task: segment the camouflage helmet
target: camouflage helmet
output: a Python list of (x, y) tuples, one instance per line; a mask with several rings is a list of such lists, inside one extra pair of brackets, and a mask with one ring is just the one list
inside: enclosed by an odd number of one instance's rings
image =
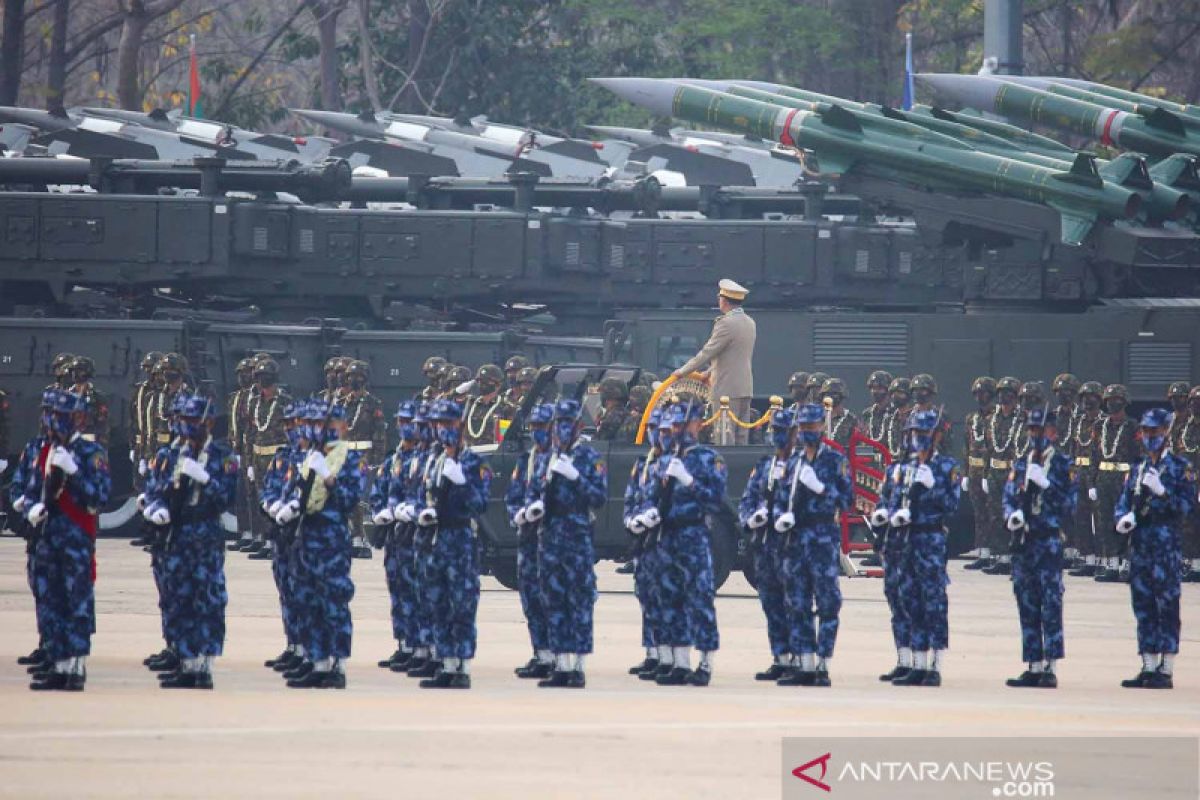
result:
[(789, 389), (797, 387), (806, 387), (808, 383), (809, 373), (802, 371), (797, 371), (792, 374), (789, 379), (787, 385)]
[(479, 382), (491, 384), (497, 387), (503, 382), (505, 376), (500, 367), (494, 364), (484, 364), (477, 369), (475, 376), (475, 380)]
[(536, 380), (537, 374), (537, 369), (531, 366), (527, 366), (520, 369), (517, 374), (515, 380), (516, 384), (532, 384)]
[(160, 363), (162, 371), (174, 371), (182, 374), (188, 372), (188, 361), (183, 355), (175, 352), (170, 352), (165, 355)]
[(235, 367), (235, 373), (250, 372), (252, 373), (254, 369), (255, 363), (254, 359), (250, 357), (247, 357), (240, 360)]
[(997, 390), (997, 381), (993, 378), (989, 376), (980, 376), (975, 379), (971, 386), (971, 394), (976, 394), (980, 392), (987, 392), (994, 395)]
[(1082, 383), (1078, 391), (1078, 396), (1090, 394), (1094, 395), (1099, 398), (1104, 394), (1104, 387), (1098, 381), (1088, 381), (1083, 383)]
[(893, 376), (888, 372), (884, 370), (874, 370), (868, 378), (866, 385), (868, 389), (878, 387), (887, 389), (893, 381)]
[(351, 360), (349, 364), (345, 366), (344, 370), (346, 377), (357, 376), (361, 376), (365, 381), (370, 379), (371, 370), (368, 362), (361, 360)]
[(1191, 388), (1189, 395), (1189, 399), (1196, 399), (1200, 398), (1200, 385)]
[(139, 366), (141, 370), (148, 373), (152, 371), (163, 357), (163, 353), (159, 351), (149, 351), (144, 354)]
[(642, 370), (638, 379), (639, 384), (648, 387), (653, 388), (654, 384), (659, 381), (657, 374), (648, 370)]
[(341, 358), (340, 356), (333, 356), (328, 358), (324, 365), (323, 370), (325, 373), (338, 371), (337, 370), (341, 367), (339, 366)]
[(448, 363), (445, 358), (438, 356), (431, 356), (426, 359), (422, 366), (422, 373), (428, 378), (432, 378), (436, 377), (444, 366)]
[(529, 358), (521, 354), (514, 354), (508, 358), (505, 362), (503, 370), (506, 373), (517, 372), (525, 368), (530, 366)]
[(933, 376), (927, 373), (920, 373), (913, 377), (911, 383), (911, 387), (914, 392), (917, 390), (927, 390), (935, 394), (939, 391), (936, 381)]
[(357, 360), (352, 357), (343, 355), (336, 358), (337, 365), (336, 369), (339, 371), (344, 372)]
[(609, 377), (602, 380), (599, 385), (599, 394), (602, 401), (615, 400), (623, 401), (627, 399), (629, 394), (628, 388), (625, 382), (615, 377)]
[(254, 370), (255, 377), (262, 375), (278, 378), (279, 372), (279, 365), (274, 359), (269, 358), (256, 362)]
[(1039, 381), (1027, 381), (1020, 387), (1019, 396), (1023, 398), (1028, 398), (1045, 399), (1045, 388), (1043, 383)]
[(272, 358), (270, 354), (264, 351), (260, 351), (255, 353), (252, 359), (256, 364), (258, 363)]
[(893, 379), (889, 386), (889, 393), (902, 392), (906, 394), (911, 394), (911, 381), (906, 377), (900, 376)]
[(1011, 376), (1004, 376), (996, 384), (996, 388), (998, 392), (1007, 390), (1016, 393), (1020, 392), (1021, 388), (1021, 383), (1019, 379)]
[(639, 384), (634, 386), (629, 389), (629, 396), (628, 403), (630, 408), (640, 412), (644, 410), (648, 404), (651, 396), (650, 388)]
[(1051, 387), (1051, 391), (1056, 393), (1060, 391), (1070, 391), (1076, 393), (1080, 391), (1081, 382), (1073, 373), (1061, 373), (1055, 377)]
[(57, 376), (66, 374), (75, 358), (73, 354), (63, 352), (56, 355), (51, 363), (51, 373)]
[(472, 376), (471, 371), (467, 366), (450, 366), (445, 375), (445, 380), (448, 387), (452, 389), (456, 389), (460, 385), (471, 380)]
[(1128, 393), (1127, 389), (1124, 385), (1117, 383), (1106, 385), (1101, 399), (1107, 400), (1113, 398), (1118, 398), (1128, 403)]
[(831, 376), (823, 372), (814, 372), (809, 374), (805, 386), (811, 391), (815, 390), (818, 391), (825, 381), (829, 379)]
[(820, 395), (830, 395), (835, 394), (839, 395), (844, 399), (847, 394), (847, 388), (845, 383), (841, 378), (831, 377), (823, 382), (820, 391)]
[(84, 380), (89, 379), (95, 375), (95, 363), (90, 357), (84, 356), (77, 356), (71, 361), (69, 369), (73, 374), (82, 373), (86, 376)]
[(1171, 382), (1168, 388), (1167, 394), (1168, 398), (1181, 397), (1187, 397), (1190, 390), (1188, 383), (1181, 381)]

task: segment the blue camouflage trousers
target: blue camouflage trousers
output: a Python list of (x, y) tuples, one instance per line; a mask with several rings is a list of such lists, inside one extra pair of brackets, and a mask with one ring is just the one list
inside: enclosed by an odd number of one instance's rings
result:
[(884, 567), (884, 592), (890, 612), (890, 620), (894, 643), (897, 649), (911, 647), (912, 628), (907, 606), (904, 599), (905, 573), (908, 543), (907, 535), (893, 530), (889, 530), (881, 551), (881, 555)]
[(788, 631), (788, 619), (781, 563), (783, 556), (782, 551), (785, 537), (772, 531), (761, 534), (764, 538), (762, 542), (756, 545), (753, 554), (758, 596), (765, 617), (768, 640), (772, 656), (777, 657), (791, 653)]
[(558, 518), (546, 524), (541, 530), (537, 555), (537, 567), (542, 600), (546, 617), (549, 649), (555, 653), (587, 654), (593, 652), (593, 615), (597, 594), (594, 564), (593, 533), (589, 525)]
[(164, 556), (164, 574), (169, 591), (167, 601), (171, 640), (182, 658), (222, 654), (225, 635), (225, 610), (228, 598), (224, 570), (224, 531), (218, 518), (184, 524), (174, 531)]
[(477, 638), (476, 617), (480, 594), (478, 553), (473, 529), (469, 524), (451, 527), (439, 527), (434, 538), (430, 561), (430, 584), (425, 588), (433, 607), (433, 638), (438, 658), (474, 658)]
[(517, 578), (519, 595), (532, 647), (536, 651), (550, 649), (550, 644), (546, 611), (542, 599), (538, 567), (538, 539), (534, 531), (523, 528), (519, 534), (517, 558)]
[(702, 523), (663, 531), (660, 545), (664, 559), (663, 568), (659, 573), (658, 591), (661, 598), (666, 644), (673, 646), (693, 646), (702, 651), (716, 651), (719, 647), (719, 635), (714, 601), (715, 589), (709, 531)]
[(797, 654), (815, 653), (824, 658), (832, 657), (837, 636), (842, 599), (839, 583), (840, 530), (831, 522), (795, 528), (786, 535), (779, 567), (787, 618), (787, 632), (790, 652)]
[(1132, 607), (1136, 618), (1139, 653), (1155, 653), (1178, 654), (1181, 629), (1180, 603), (1181, 593), (1180, 567), (1181, 547), (1177, 531), (1168, 524), (1140, 526), (1133, 531), (1130, 546), (1130, 583)]
[(394, 640), (412, 646), (417, 637), (417, 599), (416, 556), (410, 524), (399, 523), (389, 535), (384, 548), (384, 568), (391, 604), (391, 620)]
[(27, 546), (27, 554), (26, 573), (27, 581), (34, 602), (35, 620), (38, 633), (39, 647), (45, 636), (44, 624), (44, 605), (38, 591), (35, 551), (33, 547)]
[(161, 547), (156, 540), (151, 544), (151, 568), (158, 598), (158, 605), (160, 612), (160, 627), (163, 640), (170, 646), (174, 645), (171, 630), (172, 626), (168, 606), (169, 592), (166, 580), (165, 557)]
[(298, 628), (299, 616), (295, 608), (294, 591), (294, 564), (295, 552), (292, 548), (275, 546), (272, 552), (272, 572), (280, 602), (282, 622), (286, 639), (289, 645), (301, 644)]
[(946, 537), (943, 531), (918, 532), (910, 530), (907, 534), (908, 544), (901, 585), (901, 593), (911, 625), (911, 648), (916, 651), (947, 649), (948, 645), (948, 606), (947, 587), (949, 579), (946, 569), (947, 555)]
[(344, 520), (332, 521), (320, 515), (306, 515), (295, 545), (295, 599), (303, 645), (307, 656), (314, 661), (329, 658), (346, 658), (350, 657), (353, 628), (350, 607), (355, 590), (351, 575), (351, 551), (349, 530)]
[(414, 535), (414, 572), (416, 595), (415, 612), (411, 630), (413, 635), (411, 646), (432, 648), (434, 644), (435, 607), (433, 603), (431, 593), (435, 580), (433, 556), (433, 542), (436, 529), (431, 527), (423, 528), (419, 527)]
[(1017, 603), (1022, 636), (1022, 660), (1029, 663), (1064, 658), (1063, 600), (1064, 586), (1062, 574), (1062, 559), (1063, 543), (1058, 531), (1048, 532), (1026, 533), (1024, 544), (1012, 553), (1012, 581)]
[(90, 639), (95, 627), (94, 590), (92, 575), (94, 541), (84, 530), (53, 509), (37, 545), (34, 556), (35, 592), (41, 598), (43, 638), (42, 647), (49, 661), (57, 661), (90, 654)]
[(666, 645), (666, 637), (664, 628), (661, 598), (657, 590), (659, 573), (663, 568), (663, 555), (656, 535), (652, 532), (646, 532), (643, 536), (650, 536), (635, 563), (634, 582), (635, 595), (639, 601), (642, 619), (642, 647)]

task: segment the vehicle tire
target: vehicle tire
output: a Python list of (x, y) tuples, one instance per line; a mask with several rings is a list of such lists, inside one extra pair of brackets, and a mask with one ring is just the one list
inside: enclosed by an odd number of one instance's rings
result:
[(504, 587), (515, 591), (518, 587), (518, 579), (517, 560), (515, 554), (499, 556), (492, 560), (489, 565), (491, 575)]
[(737, 552), (736, 529), (730, 518), (725, 516), (714, 516), (709, 518), (714, 581), (714, 588), (719, 591), (728, 578), (737, 560)]

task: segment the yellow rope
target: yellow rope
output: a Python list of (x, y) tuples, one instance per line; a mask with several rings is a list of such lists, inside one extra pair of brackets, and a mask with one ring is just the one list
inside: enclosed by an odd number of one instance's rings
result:
[(724, 396), (720, 398), (720, 404), (717, 411), (702, 423), (705, 428), (714, 424), (723, 416), (727, 416), (737, 426), (744, 429), (755, 429), (768, 424), (774, 412), (782, 408), (782, 397), (773, 394), (770, 398), (770, 407), (756, 420), (752, 422), (744, 422), (735, 415), (730, 406), (729, 398)]

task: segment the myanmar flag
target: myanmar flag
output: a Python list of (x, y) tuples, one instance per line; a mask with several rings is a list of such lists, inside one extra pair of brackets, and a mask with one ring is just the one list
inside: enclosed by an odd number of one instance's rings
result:
[(190, 43), (189, 70), (189, 80), (187, 104), (187, 112), (190, 117), (203, 118), (203, 113), (201, 97), (201, 91), (196, 50), (195, 35), (192, 33)]

